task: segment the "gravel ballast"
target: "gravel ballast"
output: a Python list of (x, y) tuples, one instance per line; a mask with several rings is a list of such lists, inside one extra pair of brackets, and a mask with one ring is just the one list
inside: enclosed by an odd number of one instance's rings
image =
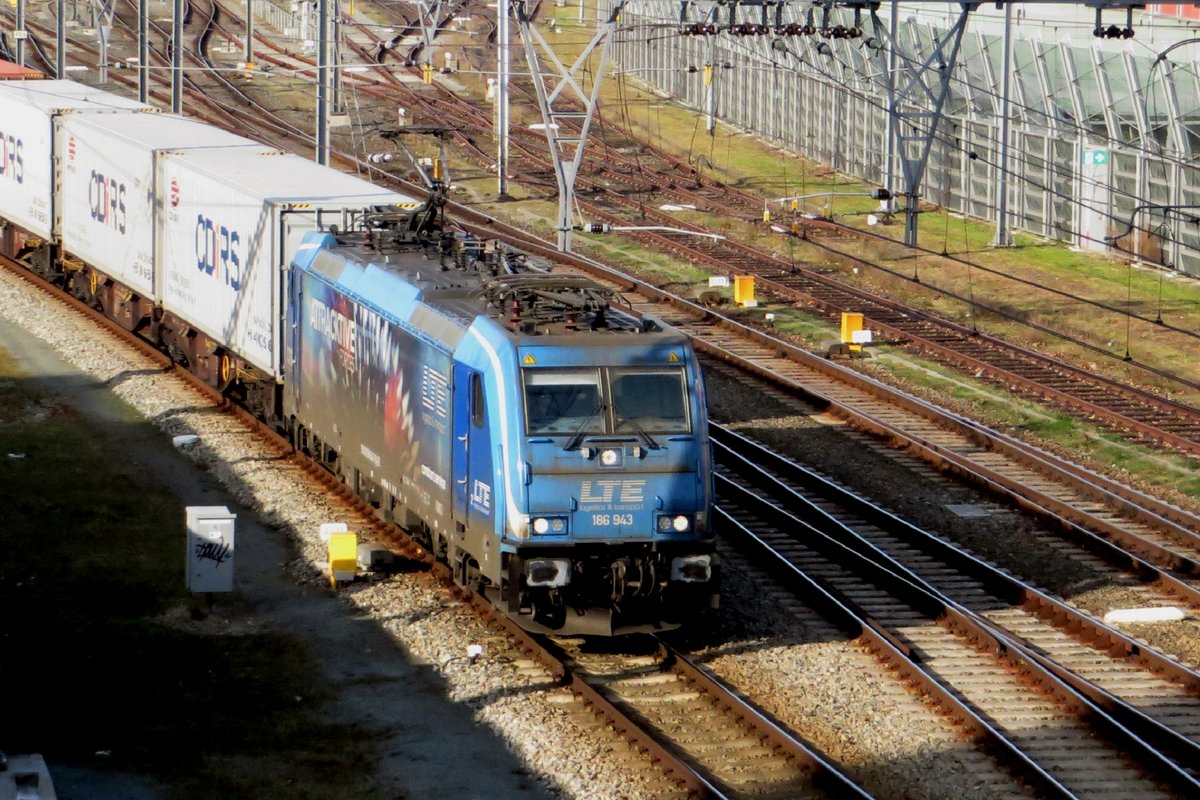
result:
[[(715, 629), (697, 634), (707, 664), (763, 708), (845, 766), (849, 773), (881, 798), (1008, 797), (1021, 794), (1021, 788), (985, 756), (978, 755), (947, 719), (915, 697), (856, 642), (846, 640), (802, 607), (777, 596), (739, 568), (732, 557)], [(657, 798), (674, 789), (591, 715), (549, 683), (545, 674), (513, 653), (504, 636), (455, 599), (452, 593), (422, 572), (403, 572), (389, 577), (355, 582), (337, 592), (355, 619), (387, 634), (368, 651), (347, 644), (351, 654), (332, 665), (369, 683), (370, 675), (395, 675), (397, 657), (426, 671), (434, 680), (411, 687), (411, 691), (432, 691), (467, 709), (484, 734), (513, 754), (529, 777), (511, 784), (511, 793), (579, 798)], [(299, 589), (322, 590), (325, 547), (317, 535), (321, 522), (356, 522), (326, 499), (296, 467), (277, 458), (230, 417), (215, 413), (179, 380), (158, 371), (106, 335), (98, 339), (94, 327), (5, 274), (0, 279), (0, 314), (47, 342), (75, 367), (95, 377), (169, 436), (196, 434), (200, 443), (184, 448), (187, 455), (222, 483), (236, 504), (251, 510), (264, 527), (281, 533), (294, 553), (281, 571)], [(402, 786), (413, 761), (397, 738), (395, 750), (382, 747), (379, 786)], [(361, 713), (365, 725), (395, 723), (377, 716), (387, 710), (366, 692), (345, 699), (337, 712), (345, 716)], [(485, 652), (473, 665), (466, 656), (468, 644), (482, 644)], [(278, 624), (287, 614), (261, 623)]]

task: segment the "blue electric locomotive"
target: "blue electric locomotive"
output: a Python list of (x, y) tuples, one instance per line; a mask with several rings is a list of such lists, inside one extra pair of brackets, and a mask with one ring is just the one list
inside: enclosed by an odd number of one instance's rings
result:
[(588, 278), (534, 269), (519, 255), (459, 234), (424, 243), (412, 235), (412, 220), (392, 210), (379, 209), (358, 219), (352, 230), (308, 234), (290, 269), (284, 412), (301, 447), (325, 461), (384, 516), (408, 528), (453, 569), (457, 581), (482, 591), (526, 629), (563, 634), (608, 634), (675, 627), (716, 604), (717, 566), (713, 545), (711, 460), (702, 377), (688, 340), (680, 333), (613, 307), (615, 295)]

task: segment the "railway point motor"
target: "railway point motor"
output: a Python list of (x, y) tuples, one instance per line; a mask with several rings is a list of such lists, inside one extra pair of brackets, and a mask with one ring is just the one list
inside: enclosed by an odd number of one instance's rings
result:
[(736, 304), (745, 307), (753, 307), (757, 306), (757, 300), (755, 299), (754, 276), (734, 276), (734, 300)]
[(354, 579), (359, 565), (359, 547), (356, 534), (349, 531), (345, 523), (322, 523), (319, 528), (319, 539), (327, 544), (328, 575), (332, 586), (336, 587), (339, 581), (350, 581)]
[(864, 315), (860, 312), (841, 312), (840, 342), (831, 346), (826, 354), (830, 358), (844, 357), (849, 358), (866, 358), (870, 357), (863, 346), (872, 342), (872, 332), (863, 328)]
[(358, 563), (358, 546), (356, 533), (351, 532), (339, 532), (328, 535), (328, 546), (329, 573), (331, 585), (336, 586), (340, 582), (352, 581), (355, 577)]

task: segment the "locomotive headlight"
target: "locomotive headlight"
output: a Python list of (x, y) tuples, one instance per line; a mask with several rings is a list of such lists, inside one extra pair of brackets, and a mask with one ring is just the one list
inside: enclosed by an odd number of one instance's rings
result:
[(532, 529), (534, 533), (538, 535), (553, 534), (563, 534), (567, 532), (567, 520), (563, 517), (538, 517), (532, 520)]
[(534, 559), (526, 562), (525, 566), (526, 582), (529, 587), (559, 587), (567, 585), (570, 579), (570, 561), (566, 559)]
[(679, 533), (687, 532), (691, 527), (691, 520), (685, 515), (658, 515), (656, 523), (657, 531), (661, 533), (668, 533), (673, 531)]
[(671, 580), (682, 582), (708, 582), (711, 578), (712, 574), (711, 555), (694, 555), (674, 558), (671, 563)]
[(621, 451), (613, 448), (606, 448), (600, 452), (600, 462), (602, 466), (609, 467), (619, 466), (621, 463)]

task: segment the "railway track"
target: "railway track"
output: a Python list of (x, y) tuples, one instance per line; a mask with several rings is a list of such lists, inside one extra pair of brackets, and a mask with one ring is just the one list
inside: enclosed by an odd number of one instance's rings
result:
[[(893, 340), (907, 344), (946, 363), (1079, 414), (1139, 441), (1200, 454), (1200, 409), (1099, 375), (854, 287), (802, 265), (784, 261), (763, 250), (737, 244), (663, 232), (640, 232), (630, 234), (646, 243), (717, 269), (757, 275), (764, 290), (782, 301), (798, 303), (834, 315), (848, 309), (864, 312), (871, 326)], [(763, 200), (738, 189), (705, 181), (694, 168), (641, 142), (637, 159), (624, 156), (622, 147), (593, 147), (580, 166), (580, 205), (601, 220), (689, 228), (676, 218), (656, 210), (662, 200), (693, 205), (715, 214), (753, 220)], [(490, 134), (491, 115), (444, 89), (432, 98), (428, 92), (413, 92), (386, 70), (382, 80), (392, 91), (401, 92), (416, 112), (451, 128), (457, 140), (480, 166), (489, 167), (491, 155), (478, 147), (478, 140)], [(521, 130), (513, 130), (513, 169), (538, 184), (553, 188), (553, 168), (545, 157), (545, 139)], [(242, 104), (295, 150), (311, 145), (311, 137), (294, 130), (281, 130), (278, 118), (227, 80), (225, 90), (242, 97)], [(359, 43), (351, 44), (366, 62), (383, 59), (404, 36), (403, 32), (386, 41), (360, 26), (363, 36), (371, 35), (376, 50)], [(211, 113), (224, 116), (225, 124), (244, 130), (246, 122), (218, 106)], [(635, 143), (631, 135), (609, 120), (605, 130)], [(816, 238), (830, 226), (808, 225)], [(412, 19), (400, 18), (407, 31), (415, 30)], [(883, 265), (858, 258), (858, 262), (886, 270)], [(453, 16), (447, 13), (439, 23), (444, 26)], [(676, 175), (690, 176), (690, 180), (673, 180)], [(837, 251), (840, 257), (855, 258), (844, 251)], [(419, 47), (407, 56), (412, 63)], [(484, 23), (494, 30), (494, 19)]]
[[(630, 693), (612, 694), (616, 689), (606, 684), (604, 693), (597, 691), (593, 680), (602, 671), (559, 662), (528, 642), (523, 633), (510, 627), (501, 616), (496, 619), (531, 663), (524, 670), (538, 665), (575, 696), (574, 704), (600, 716), (619, 733), (683, 785), (678, 796), (732, 797), (863, 796), (855, 787), (785, 733), (763, 719), (744, 702), (699, 674), (688, 675), (685, 665), (676, 661), (670, 682), (686, 680), (693, 691), (703, 694), (709, 709), (705, 717), (713, 735), (707, 747), (686, 724), (693, 712), (686, 711), (673, 729), (653, 713), (655, 708), (661, 713), (679, 692), (669, 691), (666, 703), (655, 703), (643, 687)], [(298, 458), (313, 477), (360, 511), (358, 524), (365, 535), (394, 542), (412, 560), (424, 560), (424, 553), (374, 521), (370, 509), (360, 505), (348, 489), (305, 458)], [(482, 614), (491, 615), (493, 610), (473, 595), (458, 595), (476, 606)], [(115, 335), (132, 342), (120, 327), (110, 326)], [(214, 402), (219, 400), (201, 383), (197, 387)], [(166, 365), (166, 360), (151, 348), (145, 351)], [(262, 427), (254, 420), (239, 414), (247, 424)], [(275, 441), (282, 454), (288, 451), (286, 445)], [(719, 727), (714, 720), (718, 714), (724, 721)], [(713, 741), (723, 741), (724, 747), (712, 746)], [(751, 744), (766, 741), (766, 745)]]
[(766, 447), (720, 426), (712, 427), (718, 463), (770, 495), (781, 507), (830, 538), (970, 612), (1032, 653), (1042, 663), (1139, 736), (1172, 755), (1176, 762), (1191, 772), (1200, 761), (1200, 675), (1039, 590), (995, 568), (975, 556), (910, 523)]
[(1130, 797), (1187, 796), (1200, 789), (1195, 777), (1046, 668), (1014, 641), (995, 634), (976, 617), (844, 545), (836, 542), (782, 509), (769, 488), (742, 483), (724, 471), (717, 478), (721, 509), (738, 539), (751, 543), (759, 558), (774, 560), (778, 571), (791, 570), (798, 585), (820, 587), (861, 622), (890, 641), (892, 658), (961, 720), (971, 720), (978, 736), (1049, 796)]
[[(846, 309), (864, 312), (870, 326), (896, 343), (902, 343), (944, 363), (1080, 415), (1142, 443), (1200, 454), (1200, 409), (1126, 383), (1119, 382), (927, 312), (904, 305), (818, 272), (813, 266), (786, 261), (760, 248), (662, 231), (641, 231), (627, 234), (651, 246), (721, 271), (756, 275), (767, 292), (779, 301), (818, 309), (832, 319)], [(610, 118), (605, 122), (605, 135), (619, 141), (593, 141), (582, 162), (576, 181), (579, 205), (596, 220), (618, 225), (655, 226), (705, 232), (657, 209), (663, 203), (690, 205), (720, 217), (753, 220), (760, 215), (763, 198), (703, 178), (693, 166), (634, 137)], [(554, 171), (541, 138), (516, 129), (512, 131), (514, 171), (538, 186), (554, 187)], [(832, 246), (829, 240), (840, 237), (866, 238), (854, 230), (817, 221), (803, 223), (806, 234), (830, 254), (887, 272), (886, 267)], [(480, 111), (451, 110), (446, 103), (471, 104), (448, 94), (439, 98), (437, 114), (486, 134), (491, 116)], [(532, 99), (532, 92), (519, 80), (512, 85)]]
[[(1046, 481), (1029, 467), (1014, 468), (1008, 473), (992, 464), (990, 455), (980, 459), (974, 479), (984, 484), (1001, 486), (1022, 505), (1060, 508), (1081, 535), (1094, 525), (1126, 547), (1185, 575), (1194, 571), (1194, 547), (1187, 534), (1196, 530), (1195, 522), (1177, 510), (1151, 503), (1138, 512), (1137, 505), (1142, 499), (1123, 496), (1119, 487), (1104, 497), (1099, 513), (1075, 516), (1078, 507), (1094, 504), (1096, 477), (1091, 476), (1086, 487), (1078, 489), (1082, 494), (1055, 496), (1045, 491)], [(888, 406), (863, 406), (868, 410), (861, 416), (864, 427), (895, 438), (898, 431), (917, 431), (915, 442), (927, 448), (935, 460), (942, 460), (954, 469), (966, 472), (969, 468), (961, 458), (951, 458), (946, 454), (987, 455), (988, 448), (1000, 448), (1001, 439), (990, 440), (981, 445), (974, 437), (980, 432), (972, 426), (961, 432), (962, 442), (942, 440), (942, 433), (929, 430), (920, 413), (913, 419), (902, 419)], [(733, 363), (740, 359), (761, 362), (755, 371), (777, 371), (778, 362), (768, 370), (761, 365), (779, 361), (779, 345), (759, 338), (753, 332), (741, 331), (738, 338), (724, 338), (727, 334), (714, 319), (710, 312), (694, 309), (698, 315), (689, 323), (696, 333), (717, 331), (716, 337), (709, 336), (709, 350), (719, 357)], [(839, 408), (852, 405), (834, 384), (818, 374), (789, 372), (790, 367), (782, 370), (784, 384), (819, 386), (824, 397), (820, 402)], [(1136, 538), (1122, 540), (1123, 534), (1110, 529), (1126, 529), (1125, 523), (1104, 518), (1114, 515), (1114, 508), (1126, 516), (1147, 513), (1145, 525), (1150, 532), (1134, 531)], [(1171, 591), (1187, 595), (1190, 583), (1160, 575), (1152, 579)], [(1045, 454), (1034, 454), (1038, 470), (1046, 470)], [(1128, 560), (1127, 556), (1114, 552), (1115, 558)], [(657, 304), (653, 309), (661, 315), (663, 307)], [(1041, 488), (1031, 492), (1028, 487), (1040, 484)]]
[(601, 643), (562, 638), (553, 640), (553, 650), (577, 676), (639, 725), (655, 732), (721, 796), (731, 798), (767, 798), (870, 797), (829, 766), (827, 761), (756, 711), (725, 686), (659, 638), (645, 638), (634, 648), (631, 642)]
[[(254, 104), (214, 67), (207, 55), (209, 41), (217, 32), (218, 5), (204, 0), (189, 0), (183, 29), (186, 37), (183, 52), (184, 64), (200, 68), (223, 91), (232, 92), (239, 110), (235, 111), (229, 102), (216, 102), (209, 99), (210, 87), (202, 86), (191, 70), (185, 73), (183, 88), (188, 101), (188, 111), (206, 121), (237, 133), (275, 139), (295, 146), (301, 142), (294, 127), (284, 126), (270, 113)], [(149, 87), (148, 98), (162, 106), (171, 106), (169, 69), (170, 61), (158, 48), (150, 47), (149, 52), (156, 69), (150, 73), (159, 88)], [(130, 47), (136, 48), (136, 24), (127, 18), (130, 13), (136, 14), (136, 7), (128, 2), (113, 14), (114, 29), (123, 33)], [(37, 42), (37, 36), (51, 38), (56, 34), (52, 28), (31, 19), (26, 25)], [(137, 79), (115, 70), (109, 79), (132, 92), (136, 91)], [(152, 20), (149, 27), (151, 36), (163, 40), (163, 52), (171, 36), (170, 32)], [(71, 41), (73, 51), (99, 56), (99, 50), (87, 42)], [(122, 44), (114, 40), (110, 45), (110, 57)], [(52, 74), (54, 65), (48, 64), (47, 68)], [(167, 73), (161, 75), (158, 68), (166, 69)]]
[[(608, 718), (616, 721), (611, 723), (626, 731), (632, 731), (636, 726), (630, 726), (629, 718), (645, 717), (656, 732), (651, 742), (660, 738), (667, 738), (671, 742), (665, 746), (661, 741), (654, 743), (659, 747), (664, 747), (669, 750), (680, 749), (689, 754), (685, 758), (688, 769), (695, 769), (696, 753), (701, 753), (706, 749), (702, 742), (698, 747), (695, 742), (678, 743), (669, 736), (664, 737), (661, 731), (666, 727), (660, 718), (656, 720), (652, 713), (637, 710), (638, 706), (631, 698), (644, 691), (644, 688), (634, 688), (632, 696), (628, 694), (616, 695), (618, 709), (607, 713)], [(737, 787), (729, 788), (718, 788), (715, 792), (710, 784), (714, 782), (719, 783), (726, 779), (719, 778), (723, 771), (731, 770), (734, 777), (739, 773), (738, 761), (723, 753), (718, 758), (718, 763), (710, 767), (714, 774), (711, 780), (700, 778), (699, 788), (693, 788), (693, 792), (713, 792), (706, 796), (765, 796), (761, 793), (762, 785), (749, 787), (743, 786), (741, 792), (735, 791)], [(810, 780), (804, 776), (804, 768), (794, 768), (790, 777), (779, 777), (788, 773), (778, 761), (770, 761), (771, 765), (785, 771), (775, 774), (775, 779), (784, 782), (780, 785), (788, 786), (784, 794), (774, 796), (796, 796), (794, 780)], [(612, 669), (600, 669), (589, 663), (576, 671), (583, 674), (572, 676), (571, 681), (583, 676), (583, 682), (590, 684), (587, 675), (608, 675), (607, 684), (620, 684), (620, 679), (616, 679)], [(732, 707), (734, 715), (746, 716), (746, 709), (737, 703), (733, 703), (728, 699), (723, 699), (717, 704)], [(756, 763), (755, 769), (763, 765), (761, 752), (751, 748), (746, 751), (749, 756), (749, 763)], [(672, 684), (679, 678), (654, 678), (650, 683)], [(583, 701), (595, 707), (597, 702), (584, 691), (581, 691)], [(345, 487), (335, 483), (334, 487), (345, 495), (348, 500), (352, 499)], [(418, 549), (409, 553), (414, 557), (420, 557), (422, 552)], [(705, 688), (703, 693), (712, 697), (713, 693), (711, 688)], [(749, 745), (743, 737), (737, 737), (734, 741)], [(634, 680), (632, 686), (637, 687), (646, 681)], [(322, 475), (322, 471), (317, 468), (313, 468), (314, 475)], [(680, 695), (672, 688), (668, 691), (668, 695)], [(844, 796), (843, 790), (833, 792), (836, 796)], [(1128, 789), (1131, 784), (1124, 782), (1121, 785)], [(776, 754), (768, 757), (777, 759), (780, 757)], [(560, 675), (567, 676), (567, 671), (563, 670)], [(686, 719), (691, 717), (691, 713), (683, 715)], [(650, 700), (651, 708), (656, 705)], [(807, 792), (801, 796), (811, 796)], [(681, 694), (688, 695), (687, 690)]]
[[(1015, 470), (1012, 462), (999, 464), (993, 469), (977, 461), (976, 468), (969, 470), (975, 477), (1018, 497), (1019, 501), (1047, 508), (1077, 525), (1111, 538), (1125, 548), (1156, 563), (1186, 574), (1195, 573), (1200, 552), (1197, 547), (1196, 532), (1200, 527), (1193, 516), (1179, 513), (1163, 504), (1147, 503), (1145, 498), (1124, 496), (1124, 489), (1114, 486), (1087, 486), (1081, 499), (1079, 488), (1069, 492), (1030, 492), (1028, 487), (1045, 481), (1038, 473), (1049, 470), (1058, 471), (1065, 467), (1061, 464), (1047, 465), (1044, 455), (1027, 451), (1018, 455), (1012, 451), (1021, 444), (1011, 441), (1000, 449), (996, 438), (980, 441), (976, 431), (962, 430), (958, 431), (967, 439), (955, 443), (952, 451), (961, 454), (982, 446), (1008, 451), (1011, 458), (1024, 464), (1024, 470)], [(828, 384), (809, 371), (796, 375), (787, 375), (784, 380), (804, 383), (828, 389)], [(1076, 507), (1097, 501), (1098, 494), (1100, 503), (1109, 505), (1109, 513), (1077, 514)], [(961, 461), (943, 457), (947, 466), (962, 468)], [(697, 336), (706, 325), (705, 321), (692, 327)], [(1110, 518), (1113, 513), (1124, 516), (1124, 520)], [(738, 348), (747, 349), (738, 344), (730, 352), (737, 354)], [(485, 220), (494, 231), (493, 220)], [(908, 427), (919, 426), (918, 420)]]
[[(403, 559), (429, 566), (445, 588), (501, 629), (512, 642), (510, 648), (573, 695), (575, 704), (600, 719), (679, 787), (676, 796), (708, 798), (793, 797), (870, 797), (819, 753), (761, 715), (748, 701), (686, 662), (683, 657), (661, 646), (664, 656), (658, 662), (666, 679), (630, 678), (632, 685), (657, 686), (640, 694), (616, 691), (603, 674), (587, 667), (582, 649), (565, 655), (559, 646), (550, 646), (547, 639), (527, 633), (497, 611), (481, 595), (458, 588), (447, 566), (437, 562), (401, 529), (378, 520), (372, 507), (354, 494), (349, 487), (291, 445), (277, 431), (234, 404), (158, 350), (86, 304), (68, 296), (9, 259), (0, 257), (0, 267), (16, 275), (179, 377), (215, 407), (231, 415), (284, 458), (292, 459), (317, 483), (355, 513), (361, 534), (386, 543)], [(708, 746), (698, 742), (684, 715), (674, 727), (646, 710), (656, 705), (661, 712), (679, 699), (700, 699), (710, 722), (722, 721), (706, 731)], [(774, 772), (754, 772), (769, 761)], [(689, 687), (681, 694), (672, 691), (684, 682)], [(654, 700), (652, 692), (669, 688)], [(648, 664), (634, 655), (637, 665)]]

